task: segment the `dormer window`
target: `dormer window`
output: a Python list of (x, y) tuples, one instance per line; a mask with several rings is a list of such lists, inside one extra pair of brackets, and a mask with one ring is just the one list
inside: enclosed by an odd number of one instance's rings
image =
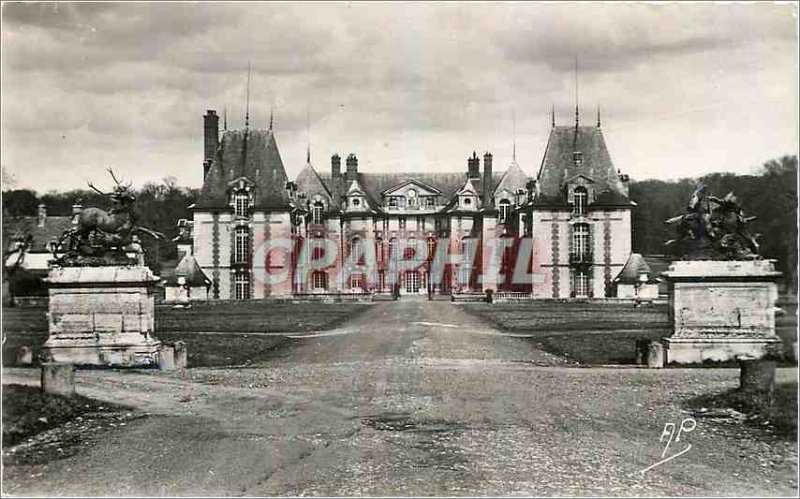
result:
[(247, 217), (248, 213), (249, 197), (246, 192), (238, 192), (234, 194), (234, 209), (236, 217)]
[(434, 196), (427, 196), (425, 199), (425, 203), (426, 207), (434, 207), (435, 205), (435, 200)]
[(582, 152), (578, 151), (574, 151), (576, 152), (573, 152), (573, 160), (575, 165), (577, 166), (581, 166), (582, 162)]
[(500, 220), (501, 223), (505, 223), (508, 219), (510, 212), (511, 202), (507, 199), (502, 199), (498, 204)]
[(357, 198), (353, 198), (352, 201), (352, 206), (355, 207), (359, 207), (360, 205), (360, 200)]
[(586, 188), (582, 187), (576, 187), (573, 192), (573, 214), (576, 216), (586, 216), (588, 194)]
[(312, 210), (311, 208), (312, 216), (312, 223), (317, 225), (322, 224), (324, 207), (323, 203), (320, 201), (315, 201), (312, 205)]
[(388, 205), (390, 209), (394, 209), (398, 208), (398, 198), (393, 196), (389, 198)]
[(463, 200), (464, 207), (465, 206), (471, 206), (472, 202), (472, 199), (468, 197), (465, 197)]

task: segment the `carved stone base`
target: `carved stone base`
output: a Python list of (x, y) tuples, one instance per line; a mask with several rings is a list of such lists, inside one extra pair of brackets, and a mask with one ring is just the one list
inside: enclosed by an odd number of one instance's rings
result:
[(742, 359), (756, 359), (781, 352), (781, 340), (775, 333), (774, 309), (777, 296), (776, 278), (781, 274), (775, 271), (773, 260), (733, 261), (677, 261), (672, 263), (668, 271), (663, 273), (669, 284), (670, 296), (670, 316), (673, 332), (668, 338), (664, 338), (667, 364), (681, 364)]
[(157, 364), (161, 342), (152, 336), (154, 328), (154, 297), (152, 291), (156, 279), (146, 266), (106, 266), (102, 267), (76, 267), (56, 268), (50, 271), (47, 280), (49, 287), (48, 320), (50, 334), (42, 349), (43, 356), (48, 360), (83, 365), (108, 366), (153, 366)]

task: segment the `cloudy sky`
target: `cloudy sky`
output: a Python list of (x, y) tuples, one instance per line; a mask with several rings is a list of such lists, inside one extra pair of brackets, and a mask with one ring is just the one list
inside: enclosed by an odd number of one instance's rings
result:
[(510, 163), (515, 134), (518, 163), (532, 176), (539, 168), (549, 130), (551, 105), (560, 125), (574, 124), (576, 55), (579, 61), (579, 101), (583, 123), (593, 124), (600, 105), (604, 132), (615, 164), (636, 179), (694, 176), (711, 171), (751, 172), (767, 159), (798, 151), (797, 4), (693, 4), (391, 3), (216, 3), (17, 4), (5, 2), (2, 9), (2, 179), (40, 191), (83, 187), (86, 180), (105, 181), (104, 167), (111, 166), (136, 185), (174, 175), (182, 185), (198, 187), (202, 182), (202, 116), (206, 109), (227, 110), (229, 128), (243, 127), (248, 60), (252, 62), (251, 125), (266, 129), (273, 107), (278, 144), (290, 178), (303, 166), (309, 141), (316, 168), (327, 171), (332, 153), (357, 153), (362, 171), (455, 171), (464, 169), (472, 150), (494, 152), (496, 169)]

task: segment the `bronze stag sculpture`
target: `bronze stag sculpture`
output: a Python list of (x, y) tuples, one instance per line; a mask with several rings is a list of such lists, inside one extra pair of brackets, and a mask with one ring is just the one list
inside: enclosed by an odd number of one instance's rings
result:
[(682, 259), (707, 260), (717, 259), (730, 260), (750, 260), (759, 258), (758, 233), (754, 237), (746, 230), (745, 225), (757, 217), (746, 217), (735, 196), (731, 192), (721, 199), (708, 194), (704, 183), (699, 181), (687, 207), (687, 213), (666, 220), (665, 224), (677, 224), (677, 235), (675, 239), (667, 241), (666, 245), (675, 247)]
[(95, 207), (89, 207), (82, 210), (77, 214), (77, 227), (64, 232), (54, 249), (55, 263), (64, 266), (134, 264), (136, 260), (127, 256), (127, 251), (134, 242), (133, 235), (139, 233), (144, 233), (156, 239), (164, 239), (163, 234), (137, 225), (137, 218), (134, 208), (136, 197), (132, 192), (130, 183), (123, 185), (116, 177), (112, 169), (107, 169), (116, 185), (112, 191), (107, 193), (96, 188), (92, 183), (88, 182), (89, 187), (100, 194), (110, 198), (112, 205), (108, 211)]

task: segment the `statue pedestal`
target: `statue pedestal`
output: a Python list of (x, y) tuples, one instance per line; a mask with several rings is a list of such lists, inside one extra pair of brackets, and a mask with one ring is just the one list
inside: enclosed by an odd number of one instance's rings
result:
[(161, 342), (151, 336), (154, 330), (154, 302), (153, 287), (157, 280), (148, 268), (143, 266), (108, 266), (90, 267), (57, 267), (50, 271), (46, 280), (49, 290), (49, 305), (48, 312), (49, 336), (43, 347), (43, 354), (51, 361), (83, 365), (114, 366), (156, 366)]
[(705, 260), (701, 261), (675, 261), (663, 275), (667, 279), (669, 286), (670, 319), (673, 325), (672, 335), (663, 339), (667, 364), (691, 364), (706, 361), (718, 361), (756, 359), (782, 352), (781, 340), (775, 333), (774, 309), (777, 298), (776, 278), (781, 274), (774, 269), (774, 260), (724, 261)]

